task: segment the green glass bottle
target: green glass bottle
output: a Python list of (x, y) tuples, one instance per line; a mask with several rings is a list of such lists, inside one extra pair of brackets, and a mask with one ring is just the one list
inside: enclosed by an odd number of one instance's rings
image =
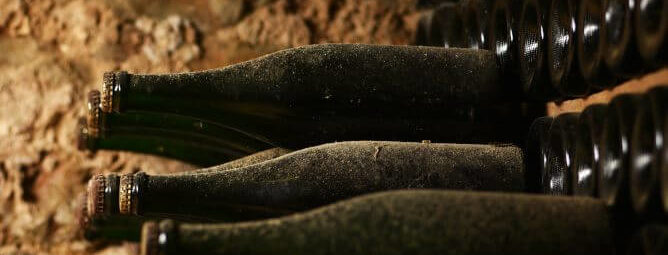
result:
[(179, 224), (169, 221), (145, 224), (142, 232), (141, 255), (163, 254), (361, 254), (528, 254), (612, 254), (611, 229), (608, 211), (601, 201), (588, 198), (558, 197), (518, 194), (421, 190), (407, 190), (372, 194), (355, 198), (303, 213), (280, 218), (236, 224)]

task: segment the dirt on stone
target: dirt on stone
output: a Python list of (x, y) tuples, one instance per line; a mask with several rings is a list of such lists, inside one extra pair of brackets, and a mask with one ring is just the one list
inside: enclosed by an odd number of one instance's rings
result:
[(278, 50), (302, 45), (327, 42), (389, 44), (411, 44), (419, 15), (414, 1), (360, 0), (328, 0), (308, 1), (286, 0), (171, 0), (165, 1), (111, 0), (107, 1), (61, 0), (0, 0), (0, 254), (136, 254), (138, 249), (135, 243), (110, 243), (85, 241), (76, 235), (75, 197), (84, 190), (85, 182), (94, 174), (111, 172), (124, 173), (142, 171), (160, 173), (190, 170), (193, 166), (167, 159), (123, 152), (82, 152), (77, 149), (77, 118), (84, 116), (86, 92), (99, 88), (105, 71), (122, 69), (135, 73), (165, 73), (215, 68), (254, 58)]

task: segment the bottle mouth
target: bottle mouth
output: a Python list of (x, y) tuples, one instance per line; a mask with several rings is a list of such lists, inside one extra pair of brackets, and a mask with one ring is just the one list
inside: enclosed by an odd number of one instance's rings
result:
[(572, 1), (565, 1), (557, 0), (551, 2), (549, 16), (547, 52), (548, 64), (552, 85), (563, 94), (569, 94), (568, 83), (573, 82), (567, 80), (566, 77), (571, 74), (574, 60), (575, 46), (575, 35), (576, 31), (575, 20), (575, 11), (571, 8), (573, 4)]
[(496, 54), (501, 66), (505, 69), (509, 69), (512, 61), (512, 49), (514, 40), (513, 36), (514, 31), (511, 25), (511, 19), (510, 12), (507, 1), (496, 1), (490, 14), (492, 14), (489, 28), (492, 29), (487, 33), (490, 35), (489, 42), (489, 48)]
[(603, 9), (602, 5), (602, 1), (581, 1), (579, 5), (580, 12), (578, 18), (578, 22), (579, 26), (577, 30), (578, 43), (577, 43), (580, 71), (585, 78), (595, 84), (600, 83), (601, 68), (600, 63), (603, 48), (601, 36), (604, 19), (602, 16)]
[(542, 84), (538, 84), (540, 79), (540, 70), (544, 67), (543, 52), (545, 35), (545, 31), (540, 7), (538, 1), (525, 1), (520, 19), (519, 30), (518, 50), (519, 52), (520, 78), (525, 92), (529, 94), (538, 89), (537, 86), (542, 86)]
[(575, 153), (573, 179), (573, 192), (575, 195), (596, 196), (596, 187), (597, 175), (599, 172), (600, 139), (597, 138), (601, 133), (603, 128), (602, 125), (607, 107), (603, 105), (593, 105), (588, 107), (581, 114), (578, 122), (575, 149)]
[(573, 113), (567, 113), (561, 115), (556, 118), (549, 132), (549, 140), (548, 161), (546, 170), (546, 174), (543, 179), (543, 187), (544, 193), (558, 195), (566, 195), (571, 193), (571, 172), (570, 170), (573, 164), (574, 154), (574, 140), (575, 129), (579, 114)]
[(482, 18), (479, 13), (480, 9), (479, 3), (476, 1), (469, 1), (464, 3), (464, 5), (462, 8), (462, 17), (464, 27), (465, 25), (466, 44), (467, 42), (466, 48), (477, 49), (485, 49), (484, 44), (484, 40), (486, 39), (483, 34), (481, 27), (480, 19)]
[(651, 90), (647, 93), (640, 104), (633, 130), (630, 155), (631, 159), (630, 166), (630, 188), (633, 207), (637, 213), (642, 214), (646, 213), (653, 202), (653, 193), (659, 183), (659, 170), (661, 163), (660, 153), (663, 148), (663, 126), (665, 115), (664, 107), (666, 103), (661, 101), (666, 99), (665, 97), (668, 87), (660, 87)]
[(529, 136), (527, 140), (527, 164), (526, 168), (527, 170), (525, 178), (526, 178), (526, 183), (529, 191), (538, 193), (542, 191), (543, 176), (544, 178), (547, 164), (548, 140), (548, 134), (550, 127), (553, 122), (553, 118), (548, 116), (536, 119), (529, 128)]
[(659, 57), (658, 52), (664, 47), (668, 31), (668, 20), (668, 5), (662, 0), (637, 0), (635, 10), (635, 28), (637, 36), (637, 40), (638, 48), (640, 52), (646, 60), (652, 61)]
[(605, 32), (601, 39), (605, 41), (603, 44), (605, 45), (605, 54), (603, 54), (607, 65), (612, 69), (618, 69), (624, 60), (624, 55), (626, 52), (632, 37), (632, 29), (630, 23), (631, 11), (628, 0), (608, 0), (603, 8), (604, 8), (604, 23)]

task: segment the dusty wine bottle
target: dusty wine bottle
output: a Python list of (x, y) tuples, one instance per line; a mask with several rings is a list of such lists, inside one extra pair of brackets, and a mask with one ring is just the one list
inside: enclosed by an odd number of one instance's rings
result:
[(461, 10), (459, 4), (455, 2), (451, 3), (442, 3), (434, 12), (434, 17), (432, 35), (432, 39), (434, 40), (431, 45), (442, 46), (446, 48), (466, 48), (468, 44), (466, 39)]
[(548, 0), (524, 0), (519, 22), (517, 26), (519, 32), (518, 37), (518, 53), (519, 75), (524, 93), (530, 99), (540, 101), (548, 101), (558, 98), (558, 94), (550, 84), (549, 74), (546, 50), (547, 46), (547, 42), (545, 36), (545, 31), (547, 31), (547, 12), (549, 5)]
[(298, 151), (262, 163), (227, 171), (218, 171), (201, 174), (177, 175), (149, 175), (142, 173), (122, 175), (119, 196), (121, 213), (151, 216), (170, 215), (187, 215), (220, 220), (243, 220), (251, 218), (263, 218), (305, 210), (354, 196), (377, 191), (411, 188), (428, 188), (505, 191), (524, 191), (524, 170), (521, 149), (514, 146), (384, 142), (361, 141), (327, 144)]
[(662, 205), (660, 190), (660, 168), (664, 159), (660, 153), (664, 146), (663, 127), (664, 122), (668, 113), (668, 87), (661, 86), (652, 89), (644, 95), (641, 101), (634, 125), (630, 146), (630, 154), (631, 158), (630, 171), (630, 189), (631, 199), (633, 207), (638, 214), (652, 216), (656, 214), (664, 208), (668, 208), (668, 205)]
[(608, 105), (602, 136), (600, 162), (598, 179), (598, 197), (604, 201), (609, 206), (623, 208), (631, 208), (628, 181), (628, 170), (631, 166), (630, 151), (631, 138), (637, 110), (641, 97), (635, 94), (623, 94), (613, 98)]
[(430, 47), (348, 45), (316, 45), (282, 51), (226, 68), (201, 72), (166, 75), (132, 75), (124, 72), (110, 73), (106, 75), (102, 106), (105, 112), (143, 111), (173, 112), (207, 120), (243, 131), (250, 135), (268, 139), (275, 146), (297, 149), (333, 141), (367, 139), (413, 141), (428, 139), (435, 141), (462, 142), (510, 141), (517, 138), (515, 132), (526, 127), (503, 127), (510, 123), (525, 123), (507, 120), (524, 118), (516, 111), (499, 110), (514, 108), (516, 104), (500, 102), (509, 99), (502, 95), (506, 93), (498, 78), (498, 69), (493, 52), (463, 49), (442, 49)]
[(611, 230), (608, 213), (603, 203), (590, 198), (554, 197), (519, 194), (422, 190), (408, 190), (379, 193), (358, 197), (304, 213), (270, 220), (235, 224), (179, 224), (169, 221), (145, 224), (142, 233), (141, 251), (142, 255), (164, 254), (428, 254), (611, 254)]
[(604, 50), (605, 54), (603, 56), (606, 65), (609, 70), (619, 78), (630, 78), (642, 73), (643, 62), (637, 48), (634, 33), (634, 27), (635, 20), (634, 16), (637, 0), (608, 0), (604, 2), (604, 25), (602, 28), (602, 37)]
[(595, 197), (597, 195), (598, 175), (601, 172), (599, 167), (601, 142), (604, 122), (607, 109), (607, 105), (601, 104), (589, 105), (580, 115), (577, 124), (576, 133), (575, 148), (573, 164), (572, 183), (572, 187), (574, 195)]
[(95, 217), (90, 217), (88, 210), (88, 198), (86, 193), (80, 195), (77, 200), (78, 204), (77, 211), (78, 234), (82, 237), (88, 240), (121, 241), (140, 241), (141, 233), (141, 226), (147, 219), (140, 217), (132, 217), (120, 215), (99, 215)]
[[(603, 62), (604, 60), (605, 50), (602, 32), (605, 20), (604, 3), (605, 0), (579, 0), (579, 11), (576, 24), (577, 24), (577, 58), (579, 70), (589, 86), (598, 89), (606, 88), (615, 85), (616, 81)], [(574, 5), (578, 5), (577, 1)]]
[(585, 95), (589, 92), (589, 86), (586, 84), (579, 68), (577, 43), (579, 34), (576, 32), (580, 24), (575, 22), (578, 18), (578, 1), (574, 0), (551, 0), (549, 6), (547, 30), (547, 66), (551, 83), (554, 88), (563, 96), (568, 97), (581, 97)]
[(525, 152), (526, 158), (526, 175), (525, 175), (527, 190), (534, 193), (542, 193), (543, 189), (542, 185), (544, 182), (543, 177), (546, 176), (546, 172), (548, 160), (549, 140), (549, 131), (554, 119), (553, 117), (545, 116), (536, 119), (530, 127), (528, 134)]
[(662, 0), (637, 0), (635, 11), (635, 29), (636, 41), (638, 49), (645, 62), (645, 65), (649, 68), (659, 68), (663, 66), (667, 63), (668, 55), (668, 3)]

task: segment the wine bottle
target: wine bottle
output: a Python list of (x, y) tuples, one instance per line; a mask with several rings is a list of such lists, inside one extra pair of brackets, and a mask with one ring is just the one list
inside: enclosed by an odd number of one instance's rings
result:
[(545, 116), (536, 119), (532, 124), (528, 133), (526, 149), (525, 148), (526, 162), (526, 177), (525, 175), (527, 189), (529, 192), (540, 193), (544, 192), (542, 184), (544, 183), (543, 177), (547, 175), (546, 172), (548, 162), (549, 140), (549, 131), (554, 119), (553, 117)]
[(616, 81), (603, 62), (605, 53), (604, 42), (601, 38), (603, 36), (602, 32), (605, 20), (604, 3), (605, 0), (583, 0), (579, 2), (579, 11), (576, 24), (577, 24), (577, 60), (579, 64), (579, 71), (589, 85), (597, 89), (603, 89), (615, 85)]
[(603, 126), (605, 122), (605, 116), (607, 109), (607, 105), (603, 104), (595, 104), (589, 106), (580, 114), (577, 125), (577, 130), (575, 142), (575, 154), (573, 166), (572, 182), (573, 192), (574, 195), (596, 197), (598, 175), (600, 172), (600, 158), (601, 142), (603, 130)]
[(630, 146), (631, 163), (630, 166), (630, 190), (632, 205), (637, 214), (651, 216), (657, 214), (661, 207), (668, 209), (668, 205), (662, 205), (660, 190), (660, 173), (663, 162), (663, 156), (659, 154), (664, 146), (663, 129), (664, 121), (668, 115), (668, 87), (663, 86), (652, 89), (646, 93), (641, 101), (634, 125)]
[(637, 0), (606, 0), (604, 3), (604, 13), (605, 17), (602, 29), (602, 36), (604, 51), (603, 57), (607, 68), (618, 78), (631, 78), (643, 72), (643, 61), (638, 50), (634, 34), (634, 27), (635, 20), (634, 16)]
[(142, 231), (141, 255), (162, 254), (430, 254), (612, 254), (611, 231), (608, 212), (602, 202), (590, 198), (552, 197), (536, 195), (424, 190), (406, 190), (379, 193), (358, 197), (304, 213), (270, 220), (231, 224), (179, 224), (169, 221), (146, 223)]
[(518, 32), (515, 24), (519, 22), (519, 17), (518, 10), (521, 10), (521, 0), (499, 0), (493, 1), (493, 5), (491, 8), (487, 35), (488, 39), (488, 49), (496, 54), (497, 61), (499, 64), (501, 77), (505, 88), (514, 94), (519, 96), (523, 93), (519, 78), (518, 71), (519, 68), (517, 54), (517, 44)]
[(477, 49), (489, 49), (488, 35), (489, 15), (491, 7), (491, 1), (485, 0), (465, 0), (460, 2), (462, 17), (462, 23), (465, 28), (464, 31), (467, 43), (466, 48)]
[(575, 152), (575, 135), (577, 131), (577, 125), (579, 113), (565, 113), (556, 117), (549, 131), (549, 142), (546, 174), (543, 178), (543, 192), (547, 194), (558, 195), (565, 195), (572, 194), (571, 180), (571, 176), (573, 164), (572, 160)]
[(522, 87), (525, 94), (529, 99), (540, 101), (547, 101), (559, 98), (558, 94), (550, 84), (547, 55), (546, 53), (547, 43), (545, 36), (547, 29), (548, 17), (547, 13), (550, 3), (546, 0), (524, 0), (519, 23), (516, 25), (519, 31), (518, 38), (518, 52), (519, 74)]
[(94, 217), (90, 217), (88, 210), (88, 200), (87, 193), (82, 193), (77, 200), (78, 203), (76, 216), (78, 225), (77, 234), (88, 240), (121, 241), (140, 241), (142, 224), (148, 220), (142, 217), (132, 217), (121, 215), (97, 215)]
[(574, 0), (550, 0), (549, 14), (547, 29), (547, 66), (551, 83), (554, 88), (564, 97), (581, 97), (587, 94), (590, 89), (585, 80), (579, 68), (578, 55), (579, 53), (577, 44), (579, 35), (576, 30), (580, 27), (580, 23), (576, 23), (578, 16), (578, 1)]
[(631, 138), (636, 115), (638, 111), (637, 109), (641, 99), (641, 95), (631, 94), (623, 94), (615, 97), (609, 102), (602, 134), (600, 164), (599, 168), (600, 170), (598, 184), (598, 197), (604, 201), (609, 206), (619, 208), (631, 208), (628, 182), (629, 174), (628, 170), (631, 166), (630, 150)]
[(636, 41), (638, 49), (645, 62), (646, 66), (651, 69), (663, 67), (667, 63), (668, 55), (668, 3), (662, 0), (637, 0), (635, 11), (635, 29)]
[(663, 224), (657, 224), (655, 223), (646, 225), (637, 230), (633, 235), (630, 247), (627, 254), (632, 255), (655, 255), (668, 254), (668, 226)]
[(132, 75), (122, 72), (106, 74), (102, 105), (104, 112), (148, 111), (177, 113), (210, 121), (245, 132), (249, 136), (265, 139), (275, 146), (297, 149), (333, 141), (363, 139), (414, 141), (425, 140), (456, 142), (508, 142), (517, 138), (517, 131), (526, 127), (508, 126), (507, 123), (525, 123), (518, 112), (507, 110), (516, 108), (518, 104), (500, 101), (509, 100), (503, 96), (505, 89), (498, 82), (498, 67), (491, 52), (461, 49), (441, 49), (425, 47), (351, 45), (320, 45), (302, 47), (275, 53), (258, 59), (221, 69), (201, 72), (166, 75)]
[(451, 3), (444, 3), (434, 10), (434, 17), (432, 35), (432, 39), (434, 40), (431, 45), (442, 46), (446, 48), (466, 48), (468, 45), (465, 32), (460, 5), (455, 2)]
[(233, 170), (184, 175), (149, 175), (142, 173), (122, 175), (119, 195), (120, 213), (127, 214), (176, 217), (182, 215), (219, 220), (245, 220), (283, 215), (312, 208), (354, 196), (377, 191), (411, 188), (430, 188), (505, 191), (524, 191), (524, 166), (521, 150), (515, 146), (382, 142), (361, 141), (328, 144), (302, 150), (265, 162)]

